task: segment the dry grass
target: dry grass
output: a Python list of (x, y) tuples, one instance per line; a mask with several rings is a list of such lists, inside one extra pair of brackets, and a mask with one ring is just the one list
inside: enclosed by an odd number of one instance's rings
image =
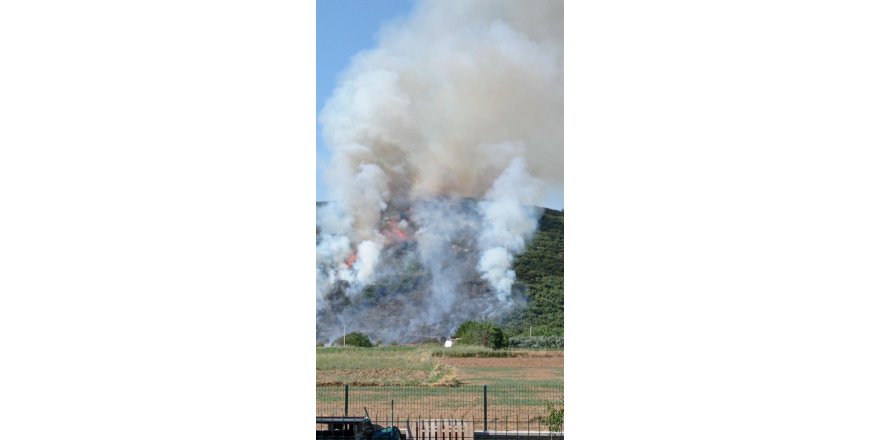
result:
[(316, 370), (333, 370), (372, 369), (398, 369), (431, 371), (432, 367), (431, 355), (415, 345), (405, 347), (387, 347), (365, 348), (351, 347), (343, 348), (339, 347), (317, 348), (316, 355), (317, 359)]
[(454, 386), (458, 385), (455, 368), (447, 364), (435, 362), (429, 349), (419, 346), (403, 346), (399, 347), (355, 348), (317, 348), (316, 380), (318, 385), (337, 385), (341, 384), (387, 386), (392, 385), (411, 385)]
[(541, 417), (546, 417), (546, 402), (562, 405), (564, 352), (518, 350), (512, 351), (494, 351), (476, 347), (457, 347), (446, 349), (434, 345), (370, 348), (317, 348), (317, 393), (316, 412), (325, 415), (342, 413), (344, 389), (343, 384), (351, 385), (350, 414), (361, 414), (366, 406), (375, 421), (389, 418), (393, 399), (395, 420), (433, 418), (458, 418), (482, 422), (482, 384), (488, 384), (489, 408), (489, 425), (502, 429), (535, 429)]
[(549, 383), (562, 384), (562, 367), (563, 351), (493, 350), (480, 347), (459, 347), (445, 348), (434, 345), (362, 348), (317, 347), (316, 383), (320, 386), (348, 384), (352, 385), (389, 386), (396, 385), (455, 386), (463, 384), (499, 384), (516, 381), (523, 384), (534, 382), (537, 386)]

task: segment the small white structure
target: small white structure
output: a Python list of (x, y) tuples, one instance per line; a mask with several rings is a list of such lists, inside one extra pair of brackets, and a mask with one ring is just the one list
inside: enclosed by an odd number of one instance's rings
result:
[(447, 339), (444, 345), (444, 347), (448, 348), (453, 346), (453, 340), (451, 339)]

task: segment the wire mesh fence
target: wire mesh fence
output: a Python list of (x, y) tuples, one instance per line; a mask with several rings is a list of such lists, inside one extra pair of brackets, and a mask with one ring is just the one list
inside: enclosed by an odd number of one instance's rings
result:
[[(564, 431), (563, 408), (563, 387), (555, 385), (542, 386), (524, 385), (469, 385), (453, 387), (395, 386), (338, 386), (317, 386), (316, 415), (320, 418), (340, 417), (369, 418), (373, 424), (397, 427), (411, 434), (406, 438), (420, 438), (415, 432), (433, 432), (436, 436), (422, 436), (421, 438), (479, 438), (487, 432), (496, 433), (495, 439), (502, 433), (520, 433), (521, 438), (532, 438), (531, 432), (543, 439), (548, 433)], [(328, 428), (325, 423), (324, 430), (329, 432)]]

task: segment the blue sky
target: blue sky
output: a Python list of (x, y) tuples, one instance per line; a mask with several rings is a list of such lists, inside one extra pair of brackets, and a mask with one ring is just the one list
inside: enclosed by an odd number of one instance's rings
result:
[[(316, 54), (316, 97), (317, 109), (319, 113), (335, 87), (336, 77), (348, 64), (353, 55), (362, 50), (374, 47), (376, 43), (376, 34), (384, 23), (407, 14), (413, 6), (413, 0), (317, 0), (316, 11)], [(321, 136), (321, 128), (319, 123), (317, 129), (317, 171), (316, 192), (317, 200), (328, 200), (327, 188), (323, 181), (322, 164), (327, 161), (329, 156)]]

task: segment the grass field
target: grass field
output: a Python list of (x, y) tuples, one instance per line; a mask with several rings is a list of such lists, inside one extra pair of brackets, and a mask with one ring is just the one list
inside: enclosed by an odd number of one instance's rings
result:
[(318, 347), (316, 353), (317, 386), (322, 386), (347, 384), (369, 386), (410, 385), (435, 386), (448, 386), (516, 383), (521, 385), (562, 386), (563, 372), (563, 351), (513, 350), (492, 350), (479, 347), (460, 347), (444, 348), (438, 345), (363, 348), (351, 347)]
[(454, 376), (454, 370), (445, 364), (434, 361), (430, 350), (422, 347), (410, 346), (400, 347), (352, 348), (331, 347), (317, 349), (317, 385), (321, 386), (345, 384), (371, 386), (404, 385), (414, 385), (451, 386), (458, 385)]
[(483, 384), (486, 388), (490, 423), (505, 426), (533, 427), (547, 412), (548, 402), (560, 408), (563, 402), (563, 367), (564, 355), (562, 351), (504, 350), (495, 351), (476, 347), (444, 347), (437, 345), (361, 348), (317, 347), (317, 394), (316, 411), (321, 415), (338, 414), (344, 411), (344, 385), (349, 383), (349, 406), (351, 414), (362, 414), (365, 406), (374, 420), (391, 417), (391, 400), (395, 405), (395, 419), (444, 418), (457, 418), (482, 421)]

